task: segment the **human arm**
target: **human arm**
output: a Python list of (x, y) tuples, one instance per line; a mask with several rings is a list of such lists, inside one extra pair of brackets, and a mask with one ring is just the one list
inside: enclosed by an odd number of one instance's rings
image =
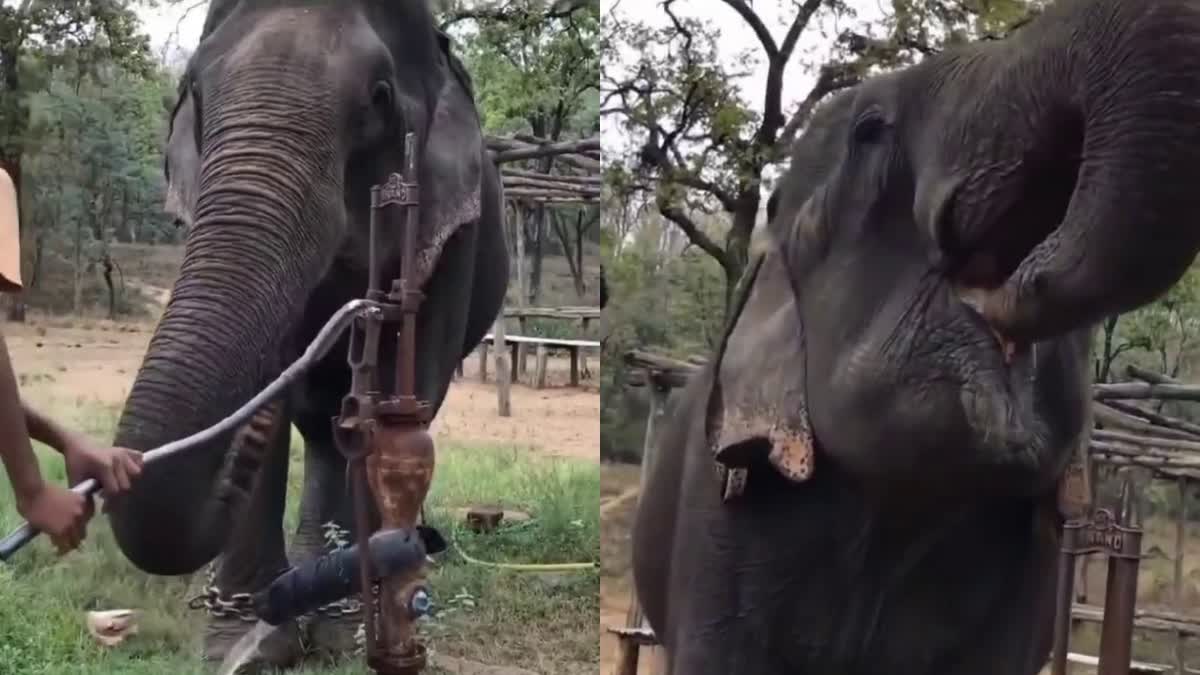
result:
[(6, 345), (0, 336), (0, 455), (19, 505), (39, 492), (45, 485), (36, 457), (33, 452), (14, 374)]
[(142, 457), (138, 452), (122, 448), (103, 448), (96, 445), (86, 436), (65, 427), (35, 409), (27, 403), (22, 403), (24, 418), (30, 437), (52, 447), (62, 453), (67, 464), (69, 480), (75, 484), (87, 478), (94, 478), (100, 482), (106, 494), (111, 495), (128, 490), (133, 479), (141, 473)]
[(36, 528), (47, 533), (62, 553), (77, 547), (83, 538), (86, 523), (91, 514), (91, 502), (84, 497), (44, 480), (30, 441), (23, 408), (5, 341), (0, 333), (0, 458), (11, 483), (18, 511)]

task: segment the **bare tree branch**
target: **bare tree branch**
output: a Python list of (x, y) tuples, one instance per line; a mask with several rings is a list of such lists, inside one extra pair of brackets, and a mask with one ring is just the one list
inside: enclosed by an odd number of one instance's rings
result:
[[(454, 10), (447, 12), (440, 26), (443, 31), (458, 23), (469, 20), (478, 21), (488, 21), (509, 22), (531, 20), (532, 14), (527, 7), (516, 6), (516, 2), (496, 2), (488, 5), (476, 6)], [(559, 0), (538, 18), (543, 21), (568, 18), (577, 11), (586, 8), (592, 0)]]
[(660, 200), (658, 207), (659, 212), (683, 231), (690, 241), (715, 259), (724, 267), (732, 264), (729, 254), (718, 244), (699, 228), (697, 224), (681, 209)]
[(745, 22), (755, 33), (769, 60), (773, 61), (778, 57), (779, 49), (768, 29), (754, 10), (743, 0), (721, 0), (728, 6), (740, 15)]
[(764, 114), (758, 133), (758, 141), (765, 145), (773, 145), (778, 128), (785, 123), (782, 111), (782, 88), (784, 72), (800, 35), (823, 0), (806, 0), (795, 17), (785, 37), (783, 47), (772, 52), (768, 51), (769, 63), (764, 100)]
[(775, 147), (775, 159), (782, 159), (786, 157), (801, 128), (807, 124), (820, 101), (830, 94), (840, 90), (857, 85), (861, 82), (861, 77), (843, 64), (827, 64), (821, 71), (816, 82), (794, 112), (780, 134)]

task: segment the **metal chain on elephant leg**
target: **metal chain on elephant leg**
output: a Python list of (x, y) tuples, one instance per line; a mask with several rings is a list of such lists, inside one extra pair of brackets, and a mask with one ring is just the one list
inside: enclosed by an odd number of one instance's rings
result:
[(222, 618), (235, 618), (248, 623), (254, 623), (258, 621), (258, 617), (254, 610), (253, 603), (253, 594), (242, 592), (224, 598), (219, 588), (215, 583), (216, 569), (216, 561), (209, 565), (206, 582), (200, 593), (195, 596), (188, 601), (188, 607), (193, 610), (203, 609), (210, 616)]
[[(215, 582), (218, 562), (214, 561), (207, 568), (206, 581), (200, 592), (188, 601), (188, 607), (193, 610), (204, 610), (210, 616), (225, 618), (235, 618), (248, 623), (258, 622), (258, 617), (254, 610), (252, 593), (242, 592), (225, 598)], [(303, 630), (319, 615), (326, 618), (333, 619), (361, 615), (363, 608), (361, 600), (357, 594), (324, 605), (296, 619)], [(346, 548), (344, 534), (335, 523), (328, 523), (326, 537), (332, 548)], [(378, 586), (373, 590), (378, 593)]]
[[(225, 618), (236, 618), (248, 623), (258, 622), (258, 617), (254, 610), (253, 593), (242, 592), (223, 598), (220, 588), (213, 583), (215, 568), (210, 567), (208, 581), (200, 592), (188, 601), (188, 607), (193, 610), (203, 610), (210, 616)], [(317, 614), (329, 618), (338, 618), (360, 614), (362, 610), (362, 603), (358, 597), (352, 596), (322, 606), (308, 614), (298, 617), (298, 621), (306, 624), (314, 619)]]
[[(232, 450), (226, 460), (227, 466), (218, 495), (228, 488), (241, 493), (241, 497), (231, 494), (221, 497), (223, 501), (235, 500), (229, 503), (247, 500), (253, 489), (253, 477), (262, 466), (269, 446), (277, 431), (282, 417), (282, 403), (277, 399), (256, 410), (252, 418), (237, 430), (231, 446)], [(257, 623), (258, 617), (254, 610), (253, 593), (240, 592), (225, 598), (215, 582), (219, 557), (208, 564), (207, 582), (199, 595), (189, 600), (188, 607), (194, 610), (204, 608), (210, 617), (233, 618), (248, 623)], [(240, 473), (236, 468), (240, 463), (251, 470)]]
[(359, 598), (355, 596), (351, 596), (328, 604), (318, 608), (313, 613), (329, 618), (338, 618), (360, 614), (362, 610), (362, 604)]

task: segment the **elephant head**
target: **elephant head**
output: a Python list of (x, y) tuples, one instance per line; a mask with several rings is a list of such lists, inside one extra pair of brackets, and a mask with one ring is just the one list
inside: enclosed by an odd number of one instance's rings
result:
[[(709, 404), (708, 437), (718, 460), (736, 468), (764, 456), (792, 480), (805, 480), (824, 457), (872, 484), (930, 494), (930, 485), (971, 495), (1041, 493), (1053, 484), (1086, 424), (1089, 376), (1086, 361), (1092, 323), (1110, 310), (1135, 306), (1181, 274), (1200, 242), (1200, 230), (1187, 221), (1200, 207), (1200, 125), (1200, 9), (1185, 1), (1061, 0), (1010, 38), (950, 50), (907, 69), (876, 77), (826, 103), (796, 146), (791, 166), (768, 203), (772, 248), (746, 275), (720, 355)], [(1019, 287), (1036, 289), (1035, 310), (999, 331), (976, 310), (975, 294), (998, 287), (1014, 273)]]
[[(469, 78), (437, 28), (425, 2), (217, 0), (211, 3), (201, 40), (185, 71), (171, 118), (165, 166), (168, 183), (167, 209), (189, 226), (181, 271), (119, 421), (115, 443), (144, 451), (211, 425), (245, 402), (294, 359), (337, 306), (366, 292), (371, 186), (403, 170), (403, 138), (416, 134), (420, 189), (418, 252), (414, 274), (427, 296), (418, 325), (418, 394), (439, 406), (466, 343), (478, 340), (499, 309), (507, 277), (498, 173), (487, 157)], [(215, 557), (228, 535), (232, 509), (216, 521), (206, 517), (219, 475), (255, 469), (226, 459), (227, 440), (147, 468), (133, 492), (112, 502), (112, 525), (123, 552), (142, 569), (157, 574), (190, 573)], [(399, 274), (401, 225), (380, 223), (380, 265), (384, 286)], [(329, 357), (343, 381), (344, 348)], [(233, 476), (230, 484), (249, 485), (245, 476)], [(384, 355), (395, 346), (383, 340)]]

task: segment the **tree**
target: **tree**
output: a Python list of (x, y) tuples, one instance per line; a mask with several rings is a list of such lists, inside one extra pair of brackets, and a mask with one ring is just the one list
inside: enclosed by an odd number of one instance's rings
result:
[(1148, 350), (1152, 348), (1151, 343), (1142, 336), (1138, 336), (1131, 339), (1122, 335), (1119, 329), (1121, 315), (1115, 315), (1106, 319), (1097, 335), (1100, 344), (1093, 347), (1094, 359), (1094, 381), (1098, 383), (1111, 382), (1113, 366), (1122, 355), (1133, 350)]
[(1111, 382), (1113, 372), (1119, 362), (1145, 367), (1176, 379), (1186, 369), (1191, 352), (1197, 347), (1200, 333), (1200, 268), (1194, 265), (1175, 286), (1163, 297), (1137, 310), (1121, 315), (1109, 317), (1096, 337), (1097, 344), (1093, 347), (1096, 382)]
[[(665, 0), (659, 4), (667, 22), (657, 27), (615, 16), (605, 25), (605, 59), (602, 65), (602, 115), (613, 118), (631, 142), (610, 173), (614, 186), (629, 198), (640, 195), (720, 265), (724, 273), (727, 300), (747, 261), (752, 232), (760, 215), (769, 169), (785, 158), (792, 141), (807, 122), (816, 106), (830, 94), (858, 83), (869, 74), (911, 63), (949, 44), (979, 37), (996, 37), (1022, 22), (1041, 5), (1023, 0), (893, 0), (890, 14), (877, 23), (844, 30), (827, 40), (827, 56), (820, 62), (798, 64), (815, 74), (810, 91), (790, 107), (783, 101), (783, 86), (803, 36), (819, 38), (825, 23), (855, 19), (855, 12), (842, 0), (793, 1), (781, 38), (774, 35), (761, 14), (747, 0), (721, 0), (732, 18), (743, 22), (757, 38), (756, 49), (734, 55), (722, 50), (715, 21), (685, 16), (677, 0)], [(749, 97), (738, 84), (744, 66), (766, 65), (762, 89)], [(722, 242), (698, 224), (697, 214), (724, 213), (728, 222)]]
[[(140, 32), (140, 23), (128, 0), (21, 0), (17, 5), (0, 4), (0, 166), (10, 174), (21, 198), (23, 181), (22, 163), (29, 130), (29, 99), (48, 79), (28, 78), (31, 60), (47, 75), (60, 67), (72, 67), (81, 77), (93, 75), (95, 68), (107, 63), (119, 63), (131, 70), (144, 73), (151, 68), (148, 38)], [(24, 314), (24, 302), (16, 301), (11, 308), (10, 319), (21, 320)], [(26, 216), (22, 212), (22, 230)]]
[[(599, 55), (600, 9), (597, 0), (502, 0), (491, 2), (453, 2), (440, 14), (442, 27), (457, 39), (474, 81), (487, 132), (554, 141), (594, 136), (599, 133)], [(585, 240), (598, 218), (582, 209), (528, 204), (519, 209), (515, 226), (523, 228), (522, 237), (531, 244), (531, 267), (524, 301), (536, 304), (541, 285), (542, 259), (548, 248), (547, 234), (556, 235), (573, 277), (577, 293), (582, 297), (587, 287), (583, 276), (582, 255)], [(527, 162), (525, 168), (540, 173), (571, 172), (551, 156)]]
[[(83, 308), (84, 280), (89, 270), (100, 269), (107, 288), (109, 315), (119, 313), (117, 281), (122, 273), (110, 254), (113, 241), (150, 242), (175, 239), (175, 229), (160, 209), (165, 188), (161, 168), (161, 142), (165, 134), (165, 119), (161, 109), (161, 97), (172, 89), (172, 82), (162, 72), (144, 76), (112, 65), (95, 69), (93, 76), (82, 78), (74, 72), (58, 67), (44, 90), (30, 97), (30, 116), (23, 169), (27, 178), (25, 240), (30, 243), (26, 256), (30, 269), (27, 290), (37, 297), (41, 290), (43, 265), (49, 256), (68, 260), (73, 274), (71, 310), (78, 312)], [(40, 298), (53, 305), (52, 298)]]

